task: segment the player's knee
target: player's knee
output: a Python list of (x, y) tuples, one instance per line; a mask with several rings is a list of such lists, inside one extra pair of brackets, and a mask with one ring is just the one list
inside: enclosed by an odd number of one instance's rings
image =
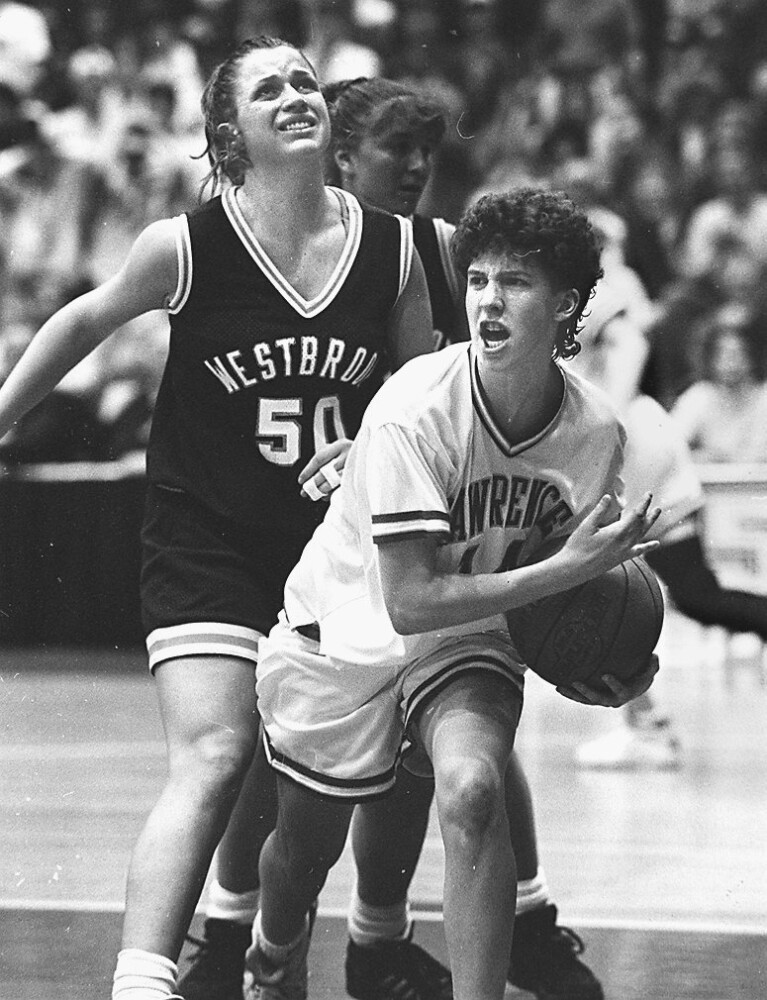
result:
[(480, 837), (499, 820), (503, 812), (503, 779), (500, 771), (490, 760), (474, 759), (462, 759), (437, 772), (437, 786), (436, 790), (440, 820), (443, 829), (450, 828), (462, 837), (473, 838)]
[(238, 787), (254, 756), (258, 734), (242, 728), (238, 729), (221, 726), (199, 734), (195, 738), (176, 745), (170, 752), (169, 770), (172, 777), (196, 783), (203, 795), (208, 789), (212, 792), (226, 792), (229, 788)]

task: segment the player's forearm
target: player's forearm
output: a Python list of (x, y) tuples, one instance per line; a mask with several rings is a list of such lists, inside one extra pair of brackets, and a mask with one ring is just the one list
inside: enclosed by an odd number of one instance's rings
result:
[(50, 393), (67, 373), (95, 347), (103, 337), (98, 331), (95, 324), (86, 320), (76, 301), (66, 306), (42, 326), (0, 389), (0, 437), (4, 436), (12, 426)]
[(552, 557), (544, 562), (500, 573), (471, 575), (439, 574), (427, 580), (413, 581), (408, 585), (405, 581), (385, 592), (386, 606), (395, 629), (400, 635), (415, 634), (461, 625), (491, 617), (574, 586), (590, 578), (586, 567), (579, 567), (570, 560)]

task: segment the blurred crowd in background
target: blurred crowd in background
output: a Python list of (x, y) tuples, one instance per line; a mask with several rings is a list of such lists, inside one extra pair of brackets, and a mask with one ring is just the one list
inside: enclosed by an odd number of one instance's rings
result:
[[(380, 0), (33, 0), (23, 3), (0, 1), (0, 379), (4, 378), (40, 325), (61, 305), (114, 274), (138, 233), (150, 222), (195, 207), (206, 168), (199, 102), (205, 78), (236, 42), (256, 33), (277, 35), (303, 47), (324, 83), (356, 76), (388, 76), (421, 87), (442, 100), (450, 125), (419, 211), (454, 221), (477, 194), (531, 183), (564, 189), (593, 212), (605, 240), (605, 257), (631, 281), (650, 348), (642, 389), (688, 422), (688, 438), (705, 461), (765, 460), (727, 433), (707, 452), (704, 433), (727, 428), (747, 410), (767, 423), (767, 10), (764, 0)], [(8, 463), (115, 458), (144, 446), (167, 343), (167, 319), (157, 312), (119, 331), (65, 379), (60, 388), (0, 446), (0, 460)]]

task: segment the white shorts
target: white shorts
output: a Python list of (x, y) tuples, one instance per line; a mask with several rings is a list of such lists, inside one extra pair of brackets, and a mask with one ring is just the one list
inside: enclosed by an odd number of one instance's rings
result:
[(319, 643), (290, 628), (283, 612), (267, 638), (261, 641), (257, 674), (258, 709), (264, 724), (267, 757), (274, 768), (316, 792), (346, 799), (363, 799), (382, 794), (392, 787), (408, 724), (424, 703), (457, 677), (475, 671), (498, 673), (511, 683), (510, 697), (521, 699), (525, 666), (509, 636), (501, 631), (451, 637), (405, 667), (354, 665), (319, 653)]

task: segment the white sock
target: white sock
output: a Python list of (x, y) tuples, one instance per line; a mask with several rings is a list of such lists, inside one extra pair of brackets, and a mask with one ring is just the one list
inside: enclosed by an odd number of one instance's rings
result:
[(308, 913), (305, 927), (293, 940), (283, 945), (278, 945), (271, 942), (264, 935), (261, 924), (261, 912), (259, 909), (253, 924), (253, 941), (270, 962), (278, 966), (284, 964), (289, 955), (302, 940), (307, 931), (308, 923)]
[(258, 889), (243, 893), (236, 893), (226, 889), (215, 879), (210, 883), (208, 894), (208, 902), (206, 908), (206, 917), (251, 925), (258, 911), (259, 895)]
[(546, 905), (551, 902), (544, 871), (539, 867), (534, 878), (526, 880), (519, 880), (517, 888), (516, 914), (519, 915)]
[(178, 973), (177, 965), (164, 956), (137, 949), (124, 949), (119, 952), (113, 980), (112, 1000), (165, 1000), (175, 995), (176, 980)]
[(355, 884), (352, 894), (347, 922), (349, 935), (355, 944), (363, 946), (375, 944), (381, 940), (404, 939), (409, 933), (411, 923), (407, 898), (392, 905), (380, 907), (368, 904), (361, 900)]

